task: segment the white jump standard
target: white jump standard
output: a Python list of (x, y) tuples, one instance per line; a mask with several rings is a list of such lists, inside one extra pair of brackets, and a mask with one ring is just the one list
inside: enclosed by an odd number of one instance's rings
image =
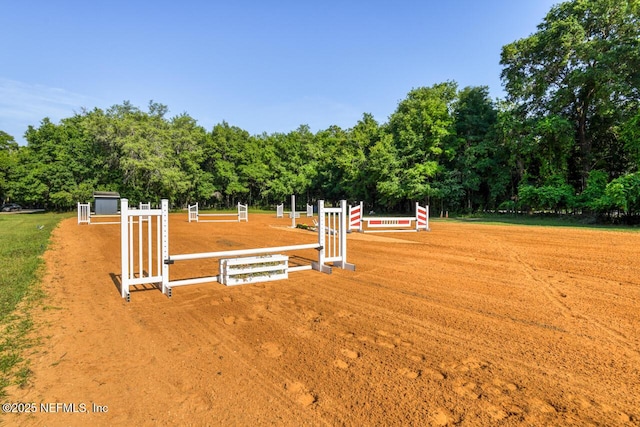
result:
[[(188, 205), (188, 222), (235, 222), (248, 221), (248, 204), (243, 205), (238, 202), (237, 209), (237, 213), (229, 212), (231, 213), (199, 213), (198, 202), (194, 205)], [(201, 219), (201, 217), (208, 218), (234, 217), (237, 219)]]
[[(229, 285), (242, 283), (225, 269), (235, 269), (235, 274), (239, 276), (248, 272), (241, 269), (247, 267), (252, 274), (269, 276), (269, 281), (287, 277), (290, 272), (314, 269), (326, 273), (331, 273), (333, 268), (326, 263), (332, 263), (333, 267), (351, 270), (355, 270), (355, 266), (347, 262), (347, 208), (346, 201), (342, 200), (339, 208), (325, 208), (322, 200), (318, 201), (318, 213), (317, 242), (297, 245), (233, 250), (213, 252), (169, 255), (169, 216), (168, 201), (163, 199), (160, 209), (152, 209), (143, 211), (129, 209), (127, 199), (121, 199), (121, 296), (130, 301), (130, 286), (153, 284), (161, 288), (163, 293), (171, 297), (172, 287), (203, 283), (218, 282)], [(170, 281), (169, 275), (170, 265), (180, 261), (212, 258), (220, 260), (220, 271), (218, 275)], [(309, 265), (289, 266), (285, 258), (277, 253), (281, 252), (303, 250), (314, 249), (318, 251), (318, 259)], [(151, 219), (144, 224), (140, 221), (135, 221), (141, 216), (147, 216)], [(277, 254), (261, 259), (255, 255), (268, 255)], [(134, 223), (138, 223), (137, 232), (134, 232)], [(236, 258), (251, 254), (250, 258)], [(238, 264), (243, 268), (235, 268)]]
[(82, 223), (90, 224), (91, 211), (90, 210), (90, 205), (89, 203), (83, 204), (79, 203), (77, 204), (78, 210), (78, 224), (84, 224)]
[[(349, 232), (355, 230), (361, 232), (406, 232), (429, 231), (429, 206), (421, 206), (416, 201), (416, 212), (415, 217), (365, 217), (363, 214), (363, 201), (354, 206), (349, 206)], [(365, 222), (367, 226), (366, 230), (363, 226)]]

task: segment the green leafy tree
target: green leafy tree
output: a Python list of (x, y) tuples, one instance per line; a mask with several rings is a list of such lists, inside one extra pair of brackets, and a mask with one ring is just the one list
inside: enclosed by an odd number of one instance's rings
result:
[(387, 130), (392, 136), (398, 155), (400, 175), (396, 177), (399, 190), (392, 186), (388, 186), (387, 194), (397, 194), (397, 203), (407, 199), (428, 201), (433, 192), (431, 183), (435, 175), (447, 141), (455, 133), (452, 106), (457, 94), (457, 85), (453, 82), (446, 82), (427, 87), (418, 88), (410, 91), (406, 98), (400, 102), (396, 110), (390, 117)]
[(609, 203), (615, 208), (620, 210), (630, 218), (640, 213), (640, 172), (635, 173), (627, 174), (617, 178), (608, 183), (605, 190), (604, 200)]
[(243, 201), (251, 204), (255, 201), (260, 201), (269, 194), (269, 184), (272, 173), (270, 166), (279, 167), (274, 159), (274, 152), (277, 148), (273, 145), (273, 140), (265, 137), (251, 137), (247, 131), (235, 126), (230, 126), (226, 121), (214, 127), (205, 144), (203, 169), (213, 177), (213, 185), (224, 199), (226, 207), (233, 205), (238, 201)]
[(277, 133), (262, 138), (269, 142), (268, 157), (264, 160), (269, 165), (270, 175), (264, 187), (263, 194), (268, 197), (269, 203), (274, 204), (288, 202), (290, 195), (295, 194), (299, 196), (297, 201), (301, 203), (305, 197), (309, 202), (316, 198), (322, 198), (321, 189), (317, 182), (317, 177), (319, 169), (318, 162), (319, 155), (315, 137), (307, 125), (301, 125), (297, 129), (286, 134), (282, 133)]
[(447, 150), (450, 160), (445, 158), (445, 163), (448, 168), (458, 171), (460, 186), (464, 191), (466, 210), (473, 211), (481, 206), (494, 205), (497, 195), (504, 193), (504, 189), (497, 189), (498, 182), (497, 175), (501, 175), (505, 165), (500, 162), (504, 159), (498, 152), (499, 146), (494, 139), (494, 129), (497, 119), (497, 112), (488, 94), (488, 87), (467, 87), (460, 91), (455, 106), (455, 138), (451, 138)]
[(85, 163), (92, 171), (91, 178), (85, 182), (92, 187), (89, 197), (79, 200), (84, 203), (89, 200), (94, 190), (111, 190), (118, 191), (124, 189), (123, 178), (120, 168), (120, 160), (122, 156), (121, 148), (118, 144), (116, 136), (118, 127), (114, 125), (115, 118), (100, 109), (96, 108), (90, 111), (86, 110), (82, 112), (80, 123), (89, 148), (88, 157), (84, 159)]
[(621, 129), (621, 137), (625, 147), (625, 150), (628, 155), (631, 164), (634, 170), (640, 170), (640, 107), (635, 115), (631, 116), (627, 121), (622, 124)]
[(6, 201), (9, 189), (11, 175), (17, 164), (16, 158), (19, 146), (13, 137), (4, 131), (0, 131), (0, 201)]
[(620, 115), (637, 108), (639, 98), (640, 70), (640, 2), (636, 0), (570, 0), (554, 6), (538, 27), (538, 31), (530, 36), (504, 46), (501, 53), (502, 77), (510, 100), (518, 104), (528, 116), (560, 115), (573, 124), (574, 129), (576, 174), (583, 189), (591, 169), (607, 162), (609, 156), (617, 150), (608, 147), (615, 139), (616, 124), (620, 121)]
[(316, 133), (315, 138), (316, 143), (314, 151), (318, 167), (318, 172), (315, 178), (315, 188), (320, 191), (324, 198), (330, 201), (335, 201), (344, 198), (348, 198), (348, 193), (350, 185), (350, 180), (356, 175), (353, 169), (357, 153), (354, 146), (349, 143), (348, 133), (337, 126), (332, 126), (325, 130), (322, 130)]
[(530, 170), (527, 173), (533, 174), (533, 170), (541, 183), (552, 178), (560, 177), (566, 182), (569, 172), (568, 168), (571, 151), (573, 146), (572, 129), (571, 124), (565, 119), (556, 115), (551, 115), (529, 121), (531, 137), (528, 142), (532, 145), (530, 151), (531, 155), (529, 159)]
[(436, 207), (439, 203), (441, 213), (452, 211), (459, 211), (463, 206), (465, 191), (465, 189), (462, 184), (461, 174), (459, 170), (453, 169), (440, 168), (438, 174), (438, 178), (432, 189), (433, 194), (432, 195), (436, 202)]
[(383, 134), (380, 140), (375, 143), (370, 151), (367, 162), (366, 173), (370, 182), (375, 184), (375, 197), (369, 198), (372, 207), (381, 206), (387, 209), (391, 209), (403, 196), (400, 180), (400, 162), (396, 148), (394, 144), (392, 135), (388, 134)]
[(60, 209), (68, 209), (75, 205), (75, 198), (77, 187), (82, 178), (77, 176), (73, 173), (81, 174), (87, 170), (74, 151), (73, 144), (77, 141), (72, 126), (67, 126), (61, 122), (58, 126), (45, 117), (37, 129), (30, 125), (25, 135), (28, 143), (28, 150), (24, 150), (17, 176), (16, 193), (29, 203), (47, 208)]
[[(493, 133), (493, 137), (495, 141), (496, 154), (500, 156), (499, 164), (503, 164), (496, 178), (497, 184), (493, 194), (502, 196), (506, 205), (514, 208), (517, 203), (518, 194), (517, 190), (521, 182), (525, 178), (528, 161), (531, 157), (531, 153), (527, 152), (530, 145), (528, 142), (530, 133), (526, 120), (514, 104), (502, 101), (497, 103), (497, 118)], [(501, 194), (500, 188), (504, 188), (505, 194)]]
[(166, 186), (167, 182), (165, 176), (169, 171), (165, 156), (165, 149), (168, 145), (170, 135), (168, 123), (160, 113), (165, 110), (159, 106), (150, 105), (150, 112), (146, 113), (125, 103), (121, 106), (114, 106), (108, 111), (113, 129), (114, 141), (117, 151), (121, 153), (119, 168), (122, 175), (123, 190), (121, 193), (134, 201), (144, 201), (156, 198), (159, 193), (173, 200), (174, 192)]
[(208, 139), (205, 148), (205, 170), (212, 174), (214, 186), (219, 192), (219, 197), (224, 199), (224, 205), (228, 207), (232, 205), (234, 200), (239, 196), (247, 194), (249, 190), (247, 183), (243, 181), (239, 173), (238, 166), (243, 161), (243, 149), (247, 144), (249, 137), (249, 133), (235, 126), (230, 126), (226, 121), (214, 126)]
[[(204, 147), (207, 136), (204, 128), (198, 125), (196, 121), (185, 113), (172, 118), (169, 122), (170, 126), (168, 144), (166, 148), (165, 157), (169, 163), (169, 172), (163, 178), (165, 188), (171, 188), (175, 198), (175, 202), (180, 206), (184, 206), (195, 201), (208, 199), (212, 197), (215, 191), (212, 182), (212, 176), (201, 169), (201, 165), (204, 160)], [(156, 204), (160, 200), (153, 200)]]
[(352, 152), (351, 164), (347, 171), (347, 192), (352, 200), (357, 201), (364, 200), (375, 202), (377, 182), (370, 172), (370, 162), (371, 152), (374, 146), (380, 141), (383, 136), (382, 128), (370, 113), (365, 113), (352, 129), (348, 133), (348, 137)]
[(602, 213), (609, 211), (612, 207), (611, 201), (606, 198), (605, 194), (608, 181), (608, 176), (606, 172), (601, 170), (592, 170), (589, 175), (586, 187), (579, 197), (578, 199), (579, 207), (591, 212)]

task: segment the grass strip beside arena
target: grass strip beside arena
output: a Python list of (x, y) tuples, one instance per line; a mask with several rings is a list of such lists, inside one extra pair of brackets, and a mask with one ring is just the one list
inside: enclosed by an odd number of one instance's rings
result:
[(44, 262), (42, 256), (48, 246), (51, 233), (61, 219), (69, 215), (51, 214), (21, 214), (17, 215), (0, 215), (0, 239), (3, 243), (0, 248), (0, 397), (5, 396), (5, 387), (14, 384), (25, 384), (30, 373), (28, 362), (23, 356), (24, 351), (34, 344), (28, 335), (33, 325), (29, 311), (32, 306), (42, 300), (44, 293), (39, 285), (44, 269)]

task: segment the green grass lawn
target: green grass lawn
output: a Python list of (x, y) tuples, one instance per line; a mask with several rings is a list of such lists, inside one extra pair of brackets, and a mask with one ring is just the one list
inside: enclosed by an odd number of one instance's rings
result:
[[(598, 224), (591, 218), (584, 218), (579, 216), (563, 215), (555, 215), (501, 214), (478, 214), (474, 215), (452, 217), (448, 220), (453, 221), (470, 222), (492, 224), (515, 225), (543, 226), (552, 227), (579, 227), (605, 230), (628, 231), (640, 231), (639, 227), (626, 225)], [(436, 221), (440, 218), (431, 218)]]
[(32, 328), (32, 321), (28, 310), (43, 299), (44, 294), (39, 285), (44, 269), (44, 262), (42, 256), (48, 246), (51, 233), (61, 219), (71, 214), (50, 214), (18, 214), (0, 215), (0, 278), (0, 398), (6, 396), (5, 388), (12, 384), (25, 384), (30, 372), (27, 361), (22, 354), (34, 344), (28, 335)]

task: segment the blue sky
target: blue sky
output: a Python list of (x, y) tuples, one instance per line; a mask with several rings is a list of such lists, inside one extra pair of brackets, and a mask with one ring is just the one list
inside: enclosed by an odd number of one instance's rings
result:
[(335, 125), (346, 129), (354, 126), (364, 113), (371, 113), (379, 123), (384, 123), (411, 89), (452, 80), (460, 86), (488, 86), (492, 98), (503, 98), (499, 60), (502, 46), (531, 34), (557, 0), (534, 0), (348, 1), (214, 1), (26, 0), (5, 2), (0, 13), (0, 128), (24, 144), (23, 135), (29, 125), (37, 127), (45, 116), (55, 122), (94, 107), (105, 109), (126, 100), (146, 111), (150, 99), (169, 106), (169, 117), (186, 112), (208, 130), (224, 120), (253, 134), (287, 132), (307, 123), (313, 132)]

